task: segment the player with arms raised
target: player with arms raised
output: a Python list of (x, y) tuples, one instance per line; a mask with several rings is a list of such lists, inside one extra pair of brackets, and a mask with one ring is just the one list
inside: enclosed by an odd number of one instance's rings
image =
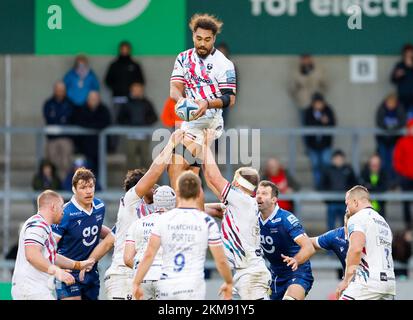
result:
[(259, 174), (254, 168), (248, 167), (243, 167), (237, 170), (231, 184), (222, 176), (216, 163), (210, 147), (214, 134), (209, 128), (206, 132), (206, 139), (203, 147), (204, 165), (204, 175), (208, 186), (215, 194), (226, 206), (222, 221), (221, 230), (221, 235), (224, 245), (226, 255), (233, 268), (235, 269), (234, 282), (234, 288), (236, 292), (242, 300), (251, 300), (268, 299), (268, 294), (271, 275), (266, 267), (260, 243), (260, 237), (258, 221), (258, 209), (257, 204), (253, 195), (256, 187), (259, 181)]
[(178, 187), (176, 191), (178, 207), (160, 215), (153, 229), (144, 257), (140, 262), (134, 280), (133, 292), (136, 299), (143, 299), (143, 293), (141, 283), (152, 264), (158, 250), (162, 245), (162, 276), (159, 282), (160, 299), (185, 300), (205, 300), (206, 290), (204, 276), (204, 267), (207, 247), (209, 247), (219, 272), (226, 282), (220, 289), (225, 299), (230, 299), (232, 295), (232, 276), (222, 245), (217, 224), (214, 219), (198, 209), (198, 199), (201, 195), (201, 182), (198, 176), (189, 171), (183, 173), (178, 179), (177, 183)]
[(125, 194), (120, 200), (116, 224), (111, 233), (94, 249), (89, 258), (98, 261), (114, 246), (112, 264), (105, 274), (105, 278), (106, 296), (111, 300), (127, 300), (132, 298), (132, 286), (133, 272), (131, 268), (125, 266), (123, 257), (126, 237), (127, 232), (131, 225), (135, 225), (137, 220), (150, 216), (154, 212), (153, 203), (153, 192), (155, 184), (161, 176), (170, 160), (174, 149), (176, 145), (182, 142), (183, 134), (183, 130), (176, 130), (170, 137), (167, 145), (154, 160), (148, 171), (137, 169), (128, 171), (124, 183)]
[[(221, 31), (223, 23), (213, 16), (206, 14), (195, 14), (191, 19), (189, 25), (193, 35), (194, 47), (179, 54), (176, 59), (170, 82), (170, 97), (178, 102), (185, 98), (194, 99), (200, 108), (191, 122), (183, 122), (181, 128), (187, 133), (183, 145), (194, 155), (199, 155), (204, 138), (203, 129), (215, 129), (215, 140), (223, 134), (224, 125), (222, 115), (222, 108), (232, 107), (235, 103), (236, 85), (236, 75), (233, 63), (214, 47), (216, 37)], [(185, 170), (189, 169), (198, 175), (200, 168), (196, 163), (189, 163), (181, 155), (175, 154), (172, 163), (168, 168), (168, 173), (171, 181), (171, 185), (175, 190), (177, 177)]]

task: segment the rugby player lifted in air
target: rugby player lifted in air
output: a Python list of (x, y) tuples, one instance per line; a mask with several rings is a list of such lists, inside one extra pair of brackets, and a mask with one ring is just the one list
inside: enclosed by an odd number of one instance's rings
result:
[[(177, 103), (186, 98), (193, 99), (200, 106), (193, 120), (189, 122), (183, 122), (181, 128), (185, 131), (184, 148), (188, 149), (193, 156), (200, 155), (204, 138), (203, 129), (215, 129), (215, 140), (222, 135), (224, 127), (222, 112), (223, 108), (231, 107), (235, 104), (236, 84), (236, 75), (233, 63), (214, 47), (216, 37), (221, 31), (223, 23), (213, 16), (206, 14), (195, 14), (191, 19), (189, 25), (193, 35), (194, 48), (181, 52), (176, 59), (170, 82), (170, 95)], [(176, 152), (168, 169), (169, 176), (172, 188), (176, 189), (177, 177), (184, 171), (188, 169), (199, 175), (199, 163), (186, 159)]]

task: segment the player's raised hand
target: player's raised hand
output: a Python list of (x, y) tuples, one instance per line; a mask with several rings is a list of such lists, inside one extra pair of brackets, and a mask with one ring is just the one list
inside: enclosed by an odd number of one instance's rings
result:
[(215, 130), (211, 129), (204, 129), (204, 141), (205, 145), (210, 146), (215, 139)]
[(219, 294), (224, 300), (231, 300), (232, 298), (232, 283), (225, 283), (220, 287)]
[(138, 300), (143, 300), (144, 296), (143, 290), (140, 285), (134, 285), (133, 288), (133, 299)]
[(171, 135), (169, 141), (170, 141), (176, 146), (183, 141), (185, 133), (185, 131), (181, 129), (176, 129)]
[(196, 100), (195, 102), (199, 105), (199, 109), (198, 110), (194, 115), (193, 121), (194, 120), (195, 120), (202, 116), (206, 113), (206, 111), (208, 108), (208, 104), (207, 100)]
[(290, 266), (292, 270), (292, 271), (296, 271), (298, 267), (298, 263), (296, 259), (292, 257), (284, 256), (286, 255), (281, 254), (282, 259), (283, 257), (283, 262), (287, 263), (287, 266)]

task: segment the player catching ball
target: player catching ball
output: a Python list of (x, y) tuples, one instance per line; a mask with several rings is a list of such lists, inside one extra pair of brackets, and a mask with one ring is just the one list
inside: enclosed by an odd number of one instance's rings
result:
[[(223, 23), (213, 16), (206, 14), (194, 14), (191, 19), (189, 25), (193, 35), (194, 48), (181, 52), (176, 59), (170, 82), (170, 95), (177, 103), (186, 98), (193, 99), (200, 106), (192, 121), (183, 122), (181, 127), (185, 132), (184, 147), (188, 149), (194, 157), (200, 153), (204, 138), (203, 129), (212, 129), (216, 131), (215, 139), (219, 138), (222, 134), (224, 126), (221, 109), (233, 106), (235, 102), (236, 86), (236, 75), (233, 63), (214, 47), (216, 37), (221, 31)], [(183, 171), (190, 169), (198, 175), (200, 169), (198, 164), (184, 158), (182, 154), (176, 153), (168, 169), (168, 173), (171, 181), (171, 185), (175, 190), (177, 178)]]

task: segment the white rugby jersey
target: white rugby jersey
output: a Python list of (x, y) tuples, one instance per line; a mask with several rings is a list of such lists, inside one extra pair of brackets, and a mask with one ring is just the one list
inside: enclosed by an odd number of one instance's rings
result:
[[(204, 59), (200, 58), (197, 54), (195, 49), (193, 48), (179, 54), (176, 59), (170, 80), (172, 82), (180, 82), (185, 84), (185, 91), (186, 97), (196, 100), (214, 99), (222, 96), (220, 89), (230, 89), (236, 92), (236, 75), (233, 63), (221, 52), (214, 48), (209, 56)], [(208, 109), (205, 115), (199, 118), (210, 118), (222, 116), (222, 109)]]
[(348, 222), (348, 230), (349, 236), (356, 231), (362, 232), (365, 236), (366, 242), (362, 252), (361, 261), (357, 269), (354, 281), (367, 286), (371, 291), (376, 292), (390, 294), (395, 294), (395, 278), (392, 254), (392, 232), (389, 226), (381, 215), (371, 208), (366, 208), (351, 216)]
[(31, 287), (35, 288), (43, 286), (47, 287), (49, 279), (53, 277), (45, 272), (42, 272), (37, 269), (27, 261), (25, 253), (25, 246), (41, 246), (43, 255), (51, 264), (55, 264), (57, 248), (57, 244), (52, 232), (51, 226), (49, 226), (43, 217), (38, 213), (27, 220), (24, 224), (20, 232), (18, 250), (12, 281), (13, 285), (20, 285), (24, 284)]
[(222, 201), (226, 206), (221, 226), (221, 233), (226, 255), (233, 268), (242, 269), (263, 265), (265, 266), (260, 241), (259, 215), (258, 206), (254, 198), (242, 192), (228, 183), (221, 194)]
[(175, 279), (180, 278), (184, 279), (193, 278), (204, 279), (204, 269), (207, 246), (214, 246), (222, 244), (217, 224), (214, 219), (210, 217), (205, 213), (194, 208), (175, 208), (161, 215), (152, 230), (152, 235), (160, 237), (162, 250), (162, 274), (161, 279)]
[(118, 274), (132, 273), (133, 271), (124, 264), (123, 256), (126, 237), (129, 227), (135, 223), (140, 218), (149, 215), (153, 210), (153, 205), (149, 205), (145, 203), (144, 199), (138, 196), (135, 191), (135, 187), (133, 187), (126, 192), (124, 196), (120, 200), (116, 224), (112, 231), (115, 237), (114, 250), (112, 258), (112, 263), (108, 270), (106, 271), (105, 276)]
[[(142, 259), (146, 250), (152, 230), (154, 226), (160, 217), (159, 213), (156, 212), (140, 219), (131, 225), (126, 236), (126, 243), (130, 243), (134, 244), (136, 252), (134, 263), (134, 269), (135, 271), (139, 263)], [(161, 275), (162, 257), (162, 248), (160, 248), (157, 253), (155, 257), (151, 267), (143, 280), (159, 280)]]

